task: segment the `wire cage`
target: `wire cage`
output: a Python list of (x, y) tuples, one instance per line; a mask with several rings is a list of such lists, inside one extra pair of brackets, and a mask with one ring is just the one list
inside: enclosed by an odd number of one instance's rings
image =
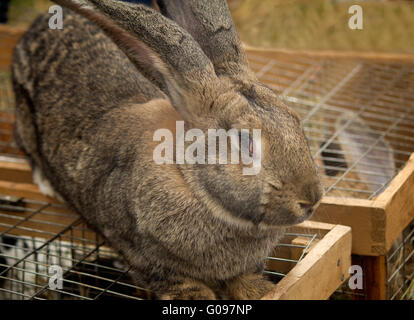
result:
[(414, 137), (414, 59), (395, 60), (331, 55), (323, 56), (252, 49), (248, 51), (249, 61), (259, 79), (281, 95), (282, 100), (297, 111), (301, 117), (305, 132), (325, 190), (325, 197), (319, 211), (314, 215), (315, 220), (348, 225), (353, 227), (353, 253), (358, 254), (353, 257), (353, 264), (361, 265), (366, 275), (364, 290), (351, 291), (345, 286), (336, 295), (345, 298), (344, 292), (356, 298), (413, 299), (414, 260), (413, 233), (414, 209), (411, 204), (414, 191), (413, 167)]
[[(312, 220), (351, 226), (354, 232), (352, 249), (354, 263), (363, 266), (365, 277), (364, 289), (351, 291), (354, 297), (399, 299), (413, 297), (413, 275), (414, 254), (412, 234), (413, 230), (414, 206), (412, 199), (414, 192), (414, 113), (414, 59), (410, 57), (333, 54), (316, 54), (273, 51), (247, 48), (249, 63), (259, 79), (280, 95), (281, 100), (297, 111), (301, 118), (311, 151), (317, 165), (325, 190), (325, 198)], [(12, 127), (13, 118), (9, 112), (3, 112), (0, 118), (4, 120), (0, 124), (2, 134), (7, 137)], [(12, 110), (10, 87), (5, 73), (1, 101), (7, 101), (1, 104)], [(0, 154), (20, 156), (11, 139), (5, 139)], [(344, 293), (351, 292), (345, 287)]]
[[(376, 298), (380, 298), (377, 292), (372, 293), (372, 286), (384, 285), (385, 289), (385, 298), (391, 300), (414, 300), (414, 222), (412, 222), (403, 232), (393, 245), (387, 255), (376, 258), (354, 255), (352, 259), (352, 265), (360, 265), (365, 274), (372, 272), (377, 276), (373, 277), (365, 277), (363, 283), (363, 287), (360, 289), (351, 290), (348, 285), (343, 284), (331, 297), (333, 299), (350, 299), (361, 300), (375, 298), (370, 295), (374, 294)], [(381, 271), (374, 270), (374, 268)], [(376, 283), (370, 283), (376, 281)]]
[(318, 165), (325, 189), (325, 196), (350, 197), (360, 199), (373, 199), (383, 191), (401, 168), (405, 165), (414, 149), (414, 67), (414, 63), (397, 63), (370, 61), (362, 61), (357, 59), (319, 58), (294, 55), (280, 55), (269, 58), (269, 52), (261, 52), (254, 51), (249, 54), (250, 65), (257, 73), (258, 78), (280, 94), (283, 101), (298, 112), (301, 117), (305, 133), (308, 139), (313, 156)]
[[(151, 292), (137, 285), (131, 277), (130, 268), (119, 255), (109, 248), (102, 237), (88, 228), (82, 218), (67, 209), (55, 200), (41, 195), (37, 187), (32, 184), (31, 172), (23, 155), (13, 140), (14, 104), (9, 72), (10, 54), (12, 48), (22, 31), (0, 28), (0, 299), (75, 299), (86, 300), (109, 299), (146, 299), (154, 297)], [(336, 288), (346, 279), (350, 261), (351, 240), (350, 228), (340, 226), (316, 223), (308, 223), (303, 226), (294, 228), (288, 232), (283, 240), (276, 245), (273, 255), (268, 258), (265, 274), (277, 284), (275, 291), (268, 294), (268, 299), (311, 298), (320, 299), (329, 297)], [(304, 290), (304, 288), (314, 288), (316, 283), (327, 283), (319, 290)], [(321, 271), (327, 266), (331, 266), (328, 273)], [(58, 279), (63, 279), (59, 285)]]
[[(105, 299), (149, 299), (154, 296), (150, 291), (137, 285), (130, 276), (130, 267), (112, 250), (106, 245), (105, 240), (86, 226), (83, 219), (52, 199), (44, 197), (34, 185), (29, 193), (26, 183), (19, 188), (13, 183), (0, 182), (0, 299), (31, 300), (58, 299), (92, 300)], [(297, 275), (288, 273), (296, 271), (295, 267), (319, 272), (328, 264), (334, 264), (342, 260), (342, 267), (337, 269), (335, 284), (329, 288), (333, 291), (344, 279), (344, 272), (350, 264), (350, 229), (337, 225), (333, 242), (322, 241), (331, 227), (306, 225), (305, 227), (293, 229), (285, 235), (284, 239), (275, 246), (274, 254), (268, 257), (265, 274), (276, 283), (281, 284), (282, 288), (274, 289), (279, 297), (297, 294), (297, 287), (309, 286), (305, 276), (310, 272), (305, 272), (302, 276), (303, 281), (298, 281)], [(332, 248), (341, 248), (341, 253), (328, 260), (321, 261), (321, 253), (331, 252)], [(328, 297), (332, 292), (318, 292), (316, 298)], [(326, 281), (332, 282), (332, 278), (328, 276)], [(304, 292), (300, 289), (302, 297)]]
[[(0, 201), (0, 228), (1, 232), (0, 253), (0, 299), (67, 299), (88, 300), (125, 298), (130, 299), (141, 299), (149, 297), (149, 292), (133, 283), (129, 273), (129, 269), (122, 261), (115, 252), (105, 245), (105, 241), (97, 234), (89, 229), (78, 215), (71, 213), (61, 205), (27, 198), (12, 197), (12, 199)], [(53, 285), (53, 276), (61, 276), (64, 280), (60, 286), (56, 277), (56, 286)], [(56, 274), (52, 272), (53, 266), (58, 268)]]
[(387, 273), (386, 277), (387, 291), (388, 298), (392, 300), (397, 299), (401, 299), (414, 300), (414, 222), (412, 222), (403, 232), (388, 254), (386, 258)]

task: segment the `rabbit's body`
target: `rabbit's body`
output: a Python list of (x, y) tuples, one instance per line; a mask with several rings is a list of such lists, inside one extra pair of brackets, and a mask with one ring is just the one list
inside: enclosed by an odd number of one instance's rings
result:
[[(174, 277), (174, 270), (180, 270), (180, 275), (212, 282), (229, 279), (241, 274), (259, 271), (264, 265), (258, 265), (256, 261), (263, 261), (277, 242), (279, 233), (218, 223), (212, 209), (194, 196), (194, 189), (186, 182), (175, 166), (161, 167), (153, 162), (153, 150), (158, 142), (148, 143), (153, 141), (153, 133), (160, 128), (168, 128), (174, 131), (176, 120), (182, 120), (167, 100), (162, 100), (162, 93), (137, 71), (123, 53), (94, 24), (74, 13), (65, 12), (64, 33), (48, 29), (48, 14), (39, 20), (24, 37), (16, 49), (16, 58), (13, 72), (18, 92), (22, 90), (28, 92), (16, 101), (26, 102), (17, 105), (17, 131), (18, 139), (25, 150), (36, 150), (34, 154), (28, 154), (36, 168), (40, 168), (55, 189), (80, 213), (109, 240), (111, 244), (125, 255), (130, 262), (148, 272), (144, 284), (150, 282), (153, 274), (167, 280)], [(33, 124), (23, 125), (21, 115), (27, 112), (32, 100), (36, 101), (36, 129), (29, 129)], [(71, 50), (74, 46), (93, 48), (87, 55)], [(31, 145), (32, 131), (41, 142), (36, 146)], [(32, 45), (39, 42), (39, 36), (43, 39), (41, 48)], [(54, 71), (60, 67), (58, 79)], [(122, 141), (132, 141), (127, 146)], [(161, 99), (142, 103), (155, 98)], [(43, 133), (53, 131), (53, 135)]]
[[(28, 155), (35, 170), (39, 170), (53, 188), (67, 203), (84, 216), (90, 225), (100, 231), (115, 249), (121, 252), (130, 264), (139, 283), (154, 291), (162, 298), (259, 298), (270, 288), (270, 283), (261, 277), (265, 259), (282, 235), (284, 226), (301, 221), (309, 215), (308, 204), (304, 215), (301, 203), (304, 196), (314, 204), (320, 197), (316, 171), (308, 153), (298, 161), (304, 169), (291, 170), (288, 163), (279, 170), (281, 179), (294, 173), (300, 176), (311, 172), (311, 177), (296, 182), (300, 186), (296, 192), (295, 185), (287, 181), (283, 190), (271, 179), (261, 175), (257, 177), (241, 176), (235, 181), (230, 174), (239, 174), (240, 166), (162, 165), (154, 163), (153, 152), (159, 142), (153, 141), (154, 132), (161, 127), (175, 132), (176, 121), (186, 118), (188, 112), (177, 108), (154, 83), (159, 83), (161, 89), (171, 90), (172, 84), (157, 73), (151, 73), (144, 66), (146, 77), (136, 69), (141, 62), (157, 58), (140, 43), (134, 43), (136, 51), (142, 59), (128, 58), (118, 46), (93, 23), (71, 11), (64, 11), (64, 30), (49, 30), (47, 15), (39, 19), (16, 46), (13, 68), (13, 79), (16, 96), (16, 140)], [(201, 56), (185, 62), (180, 52), (168, 54), (157, 52), (167, 62), (170, 69), (191, 68), (193, 62), (199, 70), (181, 71), (181, 80), (192, 94), (202, 95), (190, 103), (204, 102), (212, 108), (211, 96), (217, 93), (215, 103), (231, 104), (233, 100), (226, 96), (234, 90), (226, 79), (221, 80), (220, 88), (197, 88), (210, 78), (210, 65), (191, 38), (174, 24), (169, 29), (183, 34), (181, 38), (168, 36), (166, 41), (174, 41), (178, 49), (182, 46), (189, 55)], [(284, 107), (274, 115), (287, 121), (277, 126), (289, 131), (293, 143), (300, 143), (300, 148), (281, 146), (285, 153), (308, 152), (301, 132), (296, 133), (297, 119)], [(147, 24), (145, 19), (163, 19), (159, 14), (140, 6), (113, 3), (123, 10), (137, 8), (143, 19), (134, 19), (134, 23), (143, 23), (143, 42), (155, 50), (163, 44), (157, 43), (158, 31), (145, 30)], [(269, 89), (250, 89), (255, 96), (263, 91), (264, 100), (270, 104), (274, 101)], [(233, 107), (231, 117), (242, 118), (246, 109)], [(302, 192), (306, 193), (299, 201), (289, 198)], [(186, 79), (194, 75), (200, 78), (200, 84)], [(172, 101), (182, 95), (172, 93), (169, 97)], [(118, 33), (129, 44), (129, 35)], [(113, 4), (109, 1), (101, 1), (98, 5)], [(121, 31), (109, 24), (117, 32)]]

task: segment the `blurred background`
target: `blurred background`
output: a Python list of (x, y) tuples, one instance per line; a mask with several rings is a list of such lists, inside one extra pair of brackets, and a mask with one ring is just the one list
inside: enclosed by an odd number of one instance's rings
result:
[[(385, 1), (371, 0), (367, 1), (333, 0), (228, 0), (229, 5), (236, 25), (242, 39), (247, 45), (269, 48), (311, 50), (345, 50), (387, 52), (414, 53), (414, 1)], [(46, 0), (2, 0), (2, 6), (9, 1), (8, 24), (15, 26), (25, 27), (40, 13), (48, 10), (53, 2)], [(352, 30), (347, 26), (350, 15), (347, 8), (358, 3), (363, 9), (363, 30)]]

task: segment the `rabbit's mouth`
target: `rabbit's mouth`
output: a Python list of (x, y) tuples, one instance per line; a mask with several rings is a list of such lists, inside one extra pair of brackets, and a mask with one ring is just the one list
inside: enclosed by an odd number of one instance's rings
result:
[(276, 227), (283, 226), (291, 226), (302, 222), (310, 218), (321, 201), (318, 197), (313, 201), (302, 200), (296, 201), (293, 196), (282, 191), (285, 187), (282, 188), (281, 184), (277, 184), (270, 182), (265, 182), (263, 188), (260, 200), (260, 203), (256, 220), (263, 225)]

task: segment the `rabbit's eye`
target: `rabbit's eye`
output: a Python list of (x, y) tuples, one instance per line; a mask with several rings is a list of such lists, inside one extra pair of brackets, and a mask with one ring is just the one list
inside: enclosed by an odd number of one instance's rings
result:
[[(239, 141), (244, 145), (243, 150), (246, 154), (249, 152), (249, 156), (252, 157), (253, 157), (254, 149), (254, 143), (251, 135), (247, 133), (245, 134), (243, 133), (242, 135), (239, 131)], [(248, 136), (248, 145), (246, 139)], [(247, 147), (247, 145), (248, 146), (248, 150)], [(247, 149), (244, 149), (245, 148)]]

